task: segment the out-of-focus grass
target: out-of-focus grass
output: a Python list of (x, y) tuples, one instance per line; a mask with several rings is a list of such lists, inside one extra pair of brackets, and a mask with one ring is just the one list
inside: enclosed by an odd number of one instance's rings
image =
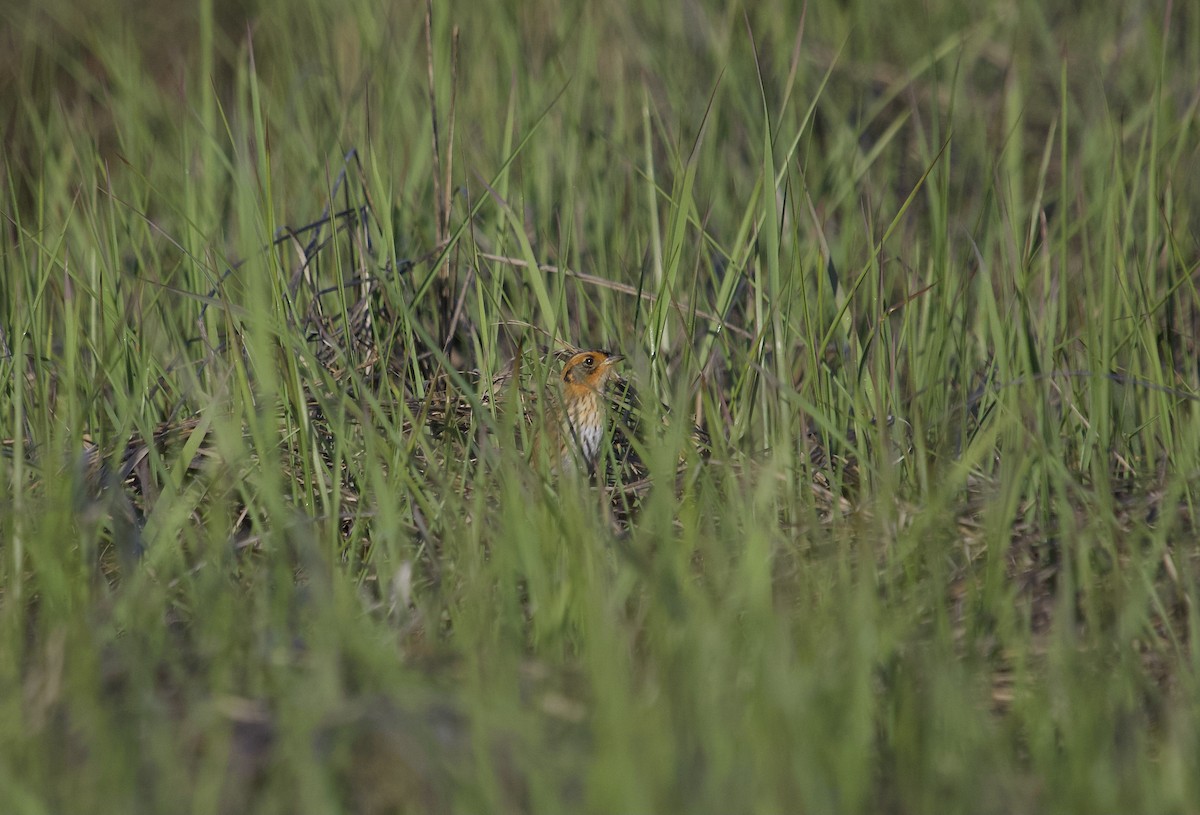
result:
[[(5, 812), (956, 811), (1198, 811), (1195, 490), (1199, 465), (1196, 267), (1200, 15), (1190, 8), (924, 2), (652, 6), (570, 3), (439, 5), (432, 17), (432, 97), (423, 5), (264, 0), (246, 9), (205, 0), (196, 5), (12, 4), (5, 10), (0, 95), (5, 120), (0, 459), (0, 801)], [(671, 405), (671, 426), (643, 450), (656, 482), (631, 524), (619, 524), (598, 488), (536, 471), (513, 439), (515, 413), (484, 394), (516, 353), (530, 382), (554, 375), (543, 352), (559, 341), (620, 349), (643, 392)], [(713, 453), (670, 489), (692, 417), (714, 438)], [(464, 428), (430, 421), (447, 388), (461, 401)]]

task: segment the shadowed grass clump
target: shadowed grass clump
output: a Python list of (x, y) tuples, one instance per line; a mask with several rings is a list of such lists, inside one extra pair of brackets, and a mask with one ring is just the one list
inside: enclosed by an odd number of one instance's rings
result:
[[(1131, 9), (1062, 2), (1006, 7), (943, 2), (649, 6), (577, 2), (476, 5), (262, 0), (246, 7), (205, 0), (196, 4), (14, 3), (3, 12), (0, 100), (5, 122), (0, 364), (0, 807), (5, 812), (1198, 812), (1197, 499), (1200, 476), (1200, 185), (1200, 15), (1186, 4)], [(615, 350), (637, 394), (636, 424), (595, 479), (553, 473), (530, 450), (567, 349)]]

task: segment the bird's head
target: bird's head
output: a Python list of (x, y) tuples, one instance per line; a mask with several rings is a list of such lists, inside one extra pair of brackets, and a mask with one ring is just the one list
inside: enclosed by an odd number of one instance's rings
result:
[(562, 377), (565, 386), (580, 386), (600, 392), (614, 373), (613, 366), (624, 358), (620, 355), (598, 350), (590, 350), (576, 353), (570, 357), (564, 366)]

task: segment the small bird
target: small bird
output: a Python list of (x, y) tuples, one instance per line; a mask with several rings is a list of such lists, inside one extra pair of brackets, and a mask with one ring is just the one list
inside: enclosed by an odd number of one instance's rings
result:
[(601, 452), (601, 445), (606, 431), (617, 417), (612, 406), (612, 397), (607, 391), (610, 384), (618, 379), (614, 365), (624, 359), (622, 355), (600, 350), (588, 350), (573, 354), (565, 363), (561, 376), (561, 392), (548, 411), (546, 430), (535, 437), (533, 453), (535, 461), (543, 449), (543, 439), (547, 440), (545, 451), (551, 458), (551, 464), (558, 471), (565, 472), (580, 464), (589, 475), (594, 474)]
[[(647, 421), (635, 386), (617, 370), (625, 356), (605, 350), (572, 350), (555, 355), (565, 361), (560, 375), (550, 381), (544, 389), (534, 386), (533, 377), (525, 376), (519, 353), (509, 368), (491, 379), (490, 385), (480, 393), (479, 404), (517, 410), (531, 426), (530, 459), (535, 462), (544, 457), (554, 473), (581, 472), (591, 478), (600, 474), (606, 486), (622, 485), (624, 490), (649, 488), (649, 470), (641, 456), (640, 445), (648, 428), (652, 434), (659, 422)], [(474, 406), (461, 397), (454, 397), (445, 379), (427, 384), (428, 397), (408, 404), (415, 422), (425, 423), (438, 436), (451, 427), (468, 434), (473, 426)], [(708, 458), (711, 447), (707, 436), (701, 428), (693, 427), (692, 440), (701, 457)], [(662, 407), (663, 428), (669, 409)]]

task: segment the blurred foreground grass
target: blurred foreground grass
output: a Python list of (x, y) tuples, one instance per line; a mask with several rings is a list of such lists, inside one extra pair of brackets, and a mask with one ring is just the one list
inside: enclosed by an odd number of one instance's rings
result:
[[(438, 4), (427, 34), (423, 4), (316, 0), (131, 4), (11, 2), (3, 12), (0, 98), (5, 124), (0, 308), (0, 478), (0, 808), (5, 812), (1200, 812), (1196, 501), (1200, 466), (1200, 302), (1196, 290), (1200, 225), (1200, 13), (1189, 4), (887, 2), (630, 5), (578, 2)], [(671, 423), (642, 450), (654, 480), (630, 521), (621, 490), (550, 478), (530, 465), (487, 385), (518, 356), (527, 382), (546, 382), (561, 343), (621, 350), (641, 390), (671, 407)], [(714, 439), (707, 461), (687, 449), (691, 419)]]

